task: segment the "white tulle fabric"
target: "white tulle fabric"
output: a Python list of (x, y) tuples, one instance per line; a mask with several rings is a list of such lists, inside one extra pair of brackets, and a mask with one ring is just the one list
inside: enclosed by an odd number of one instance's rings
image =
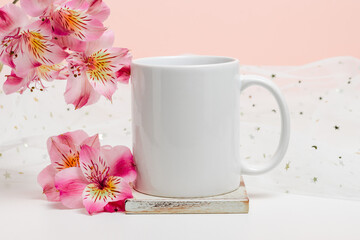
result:
[[(257, 74), (268, 77), (279, 86), (286, 98), (291, 114), (291, 138), (288, 151), (282, 163), (269, 173), (259, 176), (245, 176), (247, 186), (262, 187), (271, 190), (289, 193), (304, 194), (342, 198), (360, 199), (360, 60), (352, 57), (336, 57), (300, 66), (241, 66), (241, 73)], [(36, 174), (49, 163), (45, 142), (48, 137), (68, 131), (83, 129), (90, 134), (100, 133), (102, 144), (131, 146), (131, 101), (129, 85), (119, 85), (119, 89), (113, 97), (113, 104), (103, 99), (94, 105), (76, 111), (71, 105), (66, 105), (63, 96), (66, 81), (56, 81), (45, 84), (49, 87), (43, 92), (38, 91), (32, 92), (28, 91), (22, 95), (17, 94), (6, 95), (0, 90), (0, 185), (2, 186), (29, 180), (36, 184)], [(241, 98), (241, 142), (240, 151), (243, 161), (250, 161), (254, 164), (269, 160), (276, 147), (279, 138), (280, 116), (275, 100), (263, 88), (253, 87), (243, 91)], [(1, 73), (1, 85), (10, 70), (5, 67)]]

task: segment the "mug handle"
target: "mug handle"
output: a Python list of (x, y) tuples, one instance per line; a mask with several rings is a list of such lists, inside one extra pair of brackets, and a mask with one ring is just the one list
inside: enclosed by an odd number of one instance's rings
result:
[(281, 161), (285, 154), (288, 147), (290, 136), (290, 120), (289, 111), (286, 103), (278, 87), (270, 80), (264, 77), (255, 75), (238, 75), (236, 78), (238, 82), (240, 90), (241, 91), (253, 85), (258, 85), (263, 87), (269, 91), (275, 98), (279, 107), (281, 116), (281, 134), (278, 146), (276, 151), (269, 162), (263, 165), (264, 166), (255, 167), (243, 161), (240, 162), (242, 171), (243, 174), (252, 175), (256, 175), (264, 173), (269, 171), (278, 165)]

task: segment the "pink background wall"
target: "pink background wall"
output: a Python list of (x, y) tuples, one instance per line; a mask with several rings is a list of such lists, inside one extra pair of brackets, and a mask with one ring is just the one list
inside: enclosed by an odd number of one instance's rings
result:
[[(105, 24), (116, 32), (116, 45), (131, 48), (135, 58), (147, 56), (183, 54), (185, 53), (226, 55), (239, 58), (241, 63), (246, 64), (288, 65), (301, 64), (333, 56), (348, 55), (360, 57), (360, 0), (354, 0), (194, 0), (104, 0), (111, 8), (112, 14)], [(3, 5), (11, 0), (0, 0)]]
[(131, 48), (135, 57), (181, 54), (186, 53), (227, 55), (239, 58), (241, 63), (246, 64), (288, 65), (301, 64), (333, 56), (348, 55), (360, 57), (360, 0), (354, 0), (126, 0), (105, 0), (111, 7), (112, 13), (107, 22), (108, 26), (116, 32), (116, 43), (120, 46), (125, 46)]

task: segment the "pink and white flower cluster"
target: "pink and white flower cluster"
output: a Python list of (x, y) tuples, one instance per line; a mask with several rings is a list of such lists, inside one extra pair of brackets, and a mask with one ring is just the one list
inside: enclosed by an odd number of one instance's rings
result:
[(114, 33), (105, 28), (103, 23), (110, 14), (110, 8), (101, 0), (20, 0), (21, 8), (11, 3), (0, 8), (0, 62), (13, 68), (11, 74), (7, 76), (3, 89), (6, 94), (17, 92), (23, 93), (26, 89), (43, 91), (45, 87), (43, 81), (63, 80), (68, 79), (65, 94), (65, 101), (69, 104), (73, 104), (76, 109), (95, 103), (102, 94), (111, 101), (113, 93), (117, 90), (117, 83), (129, 83), (131, 56), (128, 49), (112, 47), (114, 40)]
[(125, 200), (132, 197), (132, 189), (130, 185), (136, 178), (137, 174), (131, 152), (126, 146), (100, 146), (98, 135), (89, 137), (83, 130), (65, 133), (58, 136), (50, 137), (47, 142), (47, 146), (51, 162), (51, 164), (41, 171), (38, 176), (38, 181), (49, 201), (59, 201), (65, 206), (69, 208), (81, 208), (85, 207), (89, 214), (106, 211), (111, 212), (124, 211), (125, 205)]

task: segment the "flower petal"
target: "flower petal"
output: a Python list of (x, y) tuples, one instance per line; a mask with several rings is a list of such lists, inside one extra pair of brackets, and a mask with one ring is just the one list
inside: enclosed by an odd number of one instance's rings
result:
[[(29, 83), (29, 77), (26, 76), (26, 77), (17, 76), (15, 72), (13, 70), (10, 75), (7, 76), (7, 80), (4, 82), (3, 89), (5, 93), (6, 94), (10, 94), (19, 91), (22, 93), (27, 87)], [(34, 75), (34, 71), (32, 71), (28, 74), (30, 75)]]
[(120, 48), (112, 48), (108, 49), (101, 49), (94, 53), (89, 56), (88, 59), (89, 65), (86, 73), (90, 83), (96, 91), (104, 96), (110, 100), (117, 88), (117, 83), (116, 76), (115, 72), (122, 67), (122, 63), (128, 61), (124, 59), (128, 53), (128, 49)]
[(121, 196), (122, 199), (118, 201), (113, 202), (109, 202), (104, 208), (104, 211), (109, 212), (117, 212), (119, 211), (124, 212), (125, 210), (125, 201), (130, 198), (133, 198), (132, 191), (132, 189), (129, 184), (125, 185), (124, 183), (124, 185)]
[(0, 36), (3, 35), (7, 35), (14, 31), (17, 28), (22, 27), (27, 24), (28, 19), (23, 9), (22, 9), (14, 4), (9, 3), (1, 8), (0, 9)]
[[(104, 207), (110, 202), (116, 202), (121, 201), (129, 197), (129, 190), (131, 193), (131, 189), (127, 182), (120, 177), (110, 176), (105, 184), (102, 188), (99, 188), (97, 184), (93, 183), (88, 185), (85, 189), (83, 193), (83, 203), (85, 207), (89, 214), (91, 214), (104, 211)], [(106, 208), (111, 210), (111, 208)], [(115, 207), (114, 210), (115, 212)]]
[(25, 10), (27, 14), (33, 17), (35, 17), (43, 15), (47, 8), (50, 7), (53, 1), (54, 0), (20, 0), (21, 7)]
[(87, 145), (93, 148), (100, 149), (100, 145), (99, 136), (100, 135), (96, 134), (84, 140), (81, 144), (82, 145)]
[(80, 167), (84, 175), (88, 181), (93, 183), (100, 184), (109, 176), (109, 168), (105, 160), (101, 157), (100, 156), (100, 149), (94, 148), (87, 145), (82, 145), (79, 157), (80, 155)]
[(100, 96), (94, 89), (89, 82), (85, 73), (83, 73), (79, 76), (74, 77), (71, 73), (68, 79), (65, 94), (65, 99), (66, 103), (75, 105), (75, 109), (78, 109), (86, 105), (89, 105), (94, 103), (97, 102)]
[(118, 82), (125, 84), (128, 84), (129, 82), (129, 80), (131, 75), (131, 71), (130, 66), (126, 65), (128, 66), (123, 66), (121, 69), (116, 72), (116, 77)]
[[(107, 72), (109, 73), (105, 73), (106, 77), (102, 78), (104, 80), (102, 81), (91, 81), (90, 79), (90, 82), (95, 91), (99, 93), (105, 97), (109, 100), (112, 101), (112, 96), (115, 92), (117, 89), (117, 83), (115, 79), (115, 74), (113, 73)], [(97, 72), (96, 72), (95, 74), (102, 74)]]
[(78, 130), (73, 132), (69, 132), (56, 136), (50, 137), (47, 141), (47, 146), (49, 155), (52, 163), (55, 169), (59, 171), (67, 168), (74, 167), (79, 167), (79, 156), (80, 144), (88, 138), (88, 135), (82, 130)]
[(46, 196), (48, 201), (60, 201), (60, 196), (59, 192), (55, 187), (54, 179), (57, 172), (52, 165), (48, 165), (47, 167), (42, 170), (39, 174), (37, 179), (39, 184), (43, 189), (43, 192)]
[(114, 32), (110, 30), (106, 30), (100, 38), (96, 40), (87, 42), (85, 53), (85, 55), (89, 56), (94, 53), (102, 49), (108, 49), (112, 47), (114, 42), (115, 37), (114, 36)]
[(36, 68), (37, 74), (38, 77), (47, 81), (52, 81), (56, 79), (63, 79), (67, 77), (64, 74), (65, 68), (66, 67), (60, 64), (56, 64), (54, 65), (42, 65)]
[(63, 170), (59, 172), (55, 175), (55, 187), (59, 190), (60, 194), (60, 199), (63, 205), (70, 208), (79, 208), (83, 207), (82, 194), (88, 183), (86, 179), (83, 175), (81, 169), (77, 167), (72, 167)]
[(117, 176), (122, 177), (125, 181), (129, 182), (129, 183), (134, 181), (136, 179), (137, 175), (135, 164), (133, 160), (133, 156), (130, 150), (130, 149), (125, 146), (117, 146), (113, 147), (106, 145), (108, 146), (102, 146), (100, 152), (101, 150), (101, 155), (107, 162), (110, 169), (109, 175), (112, 176)]
[(69, 35), (67, 36), (58, 36), (54, 37), (52, 41), (63, 49), (68, 49), (74, 51), (81, 52), (85, 51), (86, 46), (86, 42), (73, 37), (74, 36)]
[(52, 21), (53, 21), (52, 25), (54, 34), (59, 35), (65, 36), (67, 35), (71, 35), (83, 41), (89, 41), (98, 39), (105, 31), (107, 29), (103, 26), (102, 22), (94, 18), (85, 12), (76, 9), (72, 9), (68, 7), (63, 7), (53, 12), (52, 17)]
[(71, 147), (71, 149), (76, 150), (78, 145), (79, 147), (81, 143), (89, 137), (88, 135), (85, 131), (81, 130), (75, 130), (77, 131), (67, 132), (51, 138), (53, 139), (53, 140), (60, 143), (65, 144)]
[(89, 14), (96, 19), (102, 22), (103, 22), (109, 17), (110, 13), (110, 8), (101, 0), (92, 0), (88, 9), (87, 12)]

